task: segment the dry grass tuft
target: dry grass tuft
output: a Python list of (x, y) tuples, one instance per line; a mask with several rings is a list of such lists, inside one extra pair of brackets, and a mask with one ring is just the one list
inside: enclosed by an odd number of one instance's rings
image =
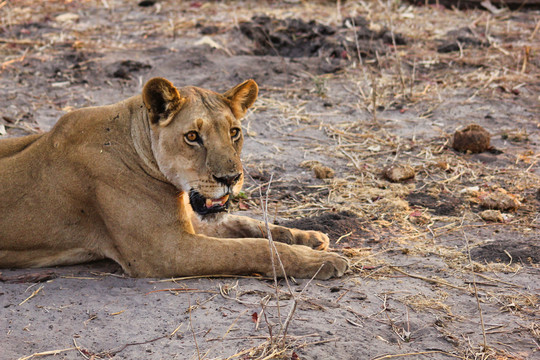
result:
[(440, 290), (432, 297), (422, 294), (409, 295), (400, 299), (400, 301), (411, 307), (413, 309), (418, 312), (422, 312), (428, 310), (434, 310), (446, 313), (447, 316), (453, 316), (450, 305), (449, 305), (444, 302), (448, 297), (448, 293)]

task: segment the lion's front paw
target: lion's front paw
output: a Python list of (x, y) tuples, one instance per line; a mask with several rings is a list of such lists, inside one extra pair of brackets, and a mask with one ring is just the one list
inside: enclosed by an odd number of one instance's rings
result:
[(324, 280), (334, 277), (341, 277), (350, 266), (347, 259), (335, 253), (329, 252), (317, 251), (302, 245), (288, 245), (275, 243), (280, 255), (281, 260), (286, 274), (298, 278), (314, 278)]
[[(290, 250), (296, 254), (296, 258), (286, 259), (284, 262), (285, 267), (288, 274), (295, 277), (306, 278), (314, 277), (317, 279), (325, 280), (334, 277), (341, 277), (349, 267), (349, 263), (347, 259), (335, 253), (318, 251), (302, 246), (296, 246), (298, 245), (290, 247)], [(292, 260), (291, 264), (286, 262)]]
[(347, 259), (341, 256), (334, 253), (324, 253), (325, 258), (322, 267), (316, 277), (318, 279), (325, 280), (334, 277), (341, 277), (349, 267), (349, 263)]
[(320, 250), (326, 250), (329, 245), (329, 239), (327, 235), (321, 232), (317, 231), (307, 231), (295, 229), (290, 229), (293, 236), (295, 240), (293, 244), (303, 245), (307, 246), (313, 249)]

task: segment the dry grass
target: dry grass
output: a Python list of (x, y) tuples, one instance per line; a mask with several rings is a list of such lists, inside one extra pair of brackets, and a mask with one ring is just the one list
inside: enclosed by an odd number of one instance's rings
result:
[(433, 310), (440, 311), (444, 313), (448, 316), (453, 316), (451, 309), (451, 306), (444, 302), (448, 296), (447, 292), (442, 291), (438, 291), (434, 297), (429, 297), (425, 295), (421, 294), (409, 295), (400, 300), (409, 306), (416, 311), (420, 311)]

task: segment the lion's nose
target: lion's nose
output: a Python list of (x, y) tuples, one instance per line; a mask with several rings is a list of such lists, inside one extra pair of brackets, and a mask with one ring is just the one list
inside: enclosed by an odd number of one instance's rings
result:
[(229, 187), (237, 183), (241, 176), (241, 173), (240, 173), (232, 175), (220, 177), (214, 176), (213, 176), (216, 181), (220, 183)]

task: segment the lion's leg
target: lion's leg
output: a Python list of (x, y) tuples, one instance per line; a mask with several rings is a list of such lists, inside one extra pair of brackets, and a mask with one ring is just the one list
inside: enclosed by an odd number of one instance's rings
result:
[(105, 258), (84, 248), (72, 248), (70, 249), (32, 249), (20, 251), (8, 250), (0, 250), (0, 268), (6, 268), (42, 267), (77, 264)]
[[(201, 233), (208, 236), (223, 238), (266, 238), (266, 226), (264, 222), (253, 219), (243, 216), (225, 215), (222, 221), (216, 222), (210, 222), (202, 221), (196, 216), (191, 217), (196, 233)], [(293, 245), (304, 245), (319, 250), (327, 249), (329, 242), (328, 236), (318, 231), (306, 231), (269, 224), (269, 228), (271, 232), (273, 240)]]
[[(139, 277), (164, 277), (198, 275), (242, 274), (247, 275), (256, 273), (271, 277), (273, 273), (268, 240), (251, 238), (235, 239), (221, 239), (185, 233), (179, 238), (166, 240), (162, 238), (154, 242), (152, 252), (155, 256), (149, 257), (136, 258), (130, 259), (129, 253), (121, 257), (129, 262), (124, 268), (131, 275)], [(299, 278), (309, 278), (316, 274), (318, 279), (326, 279), (336, 276), (341, 276), (347, 268), (347, 260), (333, 253), (317, 251), (304, 246), (275, 243), (287, 275)], [(278, 266), (276, 270), (279, 276), (284, 276)], [(143, 255), (139, 252), (138, 256)]]
[[(140, 194), (139, 198), (128, 198), (124, 196), (113, 196), (117, 202), (101, 202), (101, 208), (104, 213), (104, 219), (111, 242), (103, 252), (104, 255), (117, 261), (129, 275), (139, 277), (165, 277), (199, 275), (242, 274), (258, 273), (268, 276), (273, 274), (268, 240), (260, 238), (220, 238), (194, 234), (188, 220), (187, 208), (178, 206), (175, 196), (157, 197), (151, 201), (146, 201), (145, 196), (153, 196), (152, 192)], [(335, 276), (341, 276), (347, 268), (347, 260), (334, 253), (317, 251), (305, 246), (284, 244), (276, 242), (276, 246), (287, 275), (302, 278), (309, 278), (316, 274), (318, 279), (326, 279)], [(101, 200), (101, 188), (97, 189), (98, 200)], [(130, 209), (130, 216), (125, 216), (126, 209)]]

